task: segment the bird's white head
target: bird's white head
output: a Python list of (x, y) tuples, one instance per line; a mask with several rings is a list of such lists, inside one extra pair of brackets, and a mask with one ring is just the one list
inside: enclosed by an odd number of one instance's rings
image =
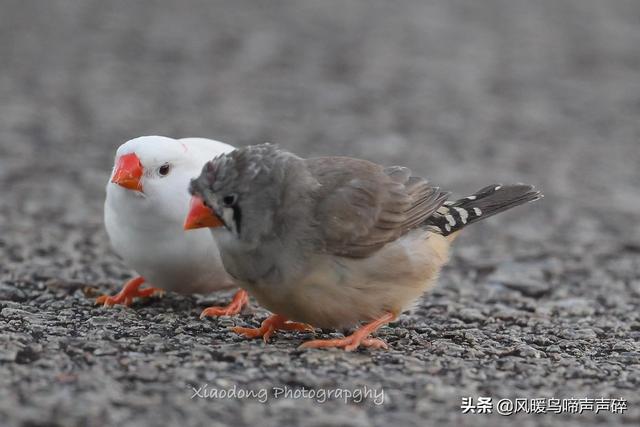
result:
[(188, 198), (187, 188), (190, 179), (198, 174), (203, 164), (217, 154), (233, 150), (232, 146), (216, 141), (198, 138), (175, 139), (161, 136), (143, 136), (128, 141), (120, 146), (116, 152), (114, 168), (108, 184), (117, 187), (124, 197), (134, 197), (171, 203), (176, 201), (177, 194)]

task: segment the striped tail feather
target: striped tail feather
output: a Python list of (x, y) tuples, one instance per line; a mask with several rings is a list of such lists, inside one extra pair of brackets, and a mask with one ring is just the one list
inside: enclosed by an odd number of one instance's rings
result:
[(430, 217), (425, 221), (425, 225), (442, 235), (447, 236), (456, 232), (468, 225), (522, 204), (540, 199), (544, 196), (532, 186), (523, 184), (505, 185), (497, 184), (483, 188), (474, 194), (455, 201), (447, 201)]

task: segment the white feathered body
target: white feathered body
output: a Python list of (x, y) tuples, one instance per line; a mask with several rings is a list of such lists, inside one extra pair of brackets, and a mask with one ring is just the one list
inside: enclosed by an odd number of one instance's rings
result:
[[(152, 176), (153, 171), (146, 171), (143, 180), (144, 193), (129, 190), (110, 182), (107, 186), (104, 213), (105, 226), (114, 250), (151, 286), (181, 293), (206, 293), (235, 286), (232, 280), (225, 272), (217, 246), (207, 229), (184, 231), (183, 223), (189, 209), (190, 196), (188, 192), (189, 180), (199, 174), (204, 163), (221, 153), (231, 151), (233, 147), (217, 141), (198, 138), (188, 138), (177, 140), (161, 137), (141, 137), (121, 145), (116, 156), (148, 149), (151, 144), (157, 144), (148, 156), (150, 161), (162, 162), (171, 150), (178, 159), (169, 177), (162, 179)], [(149, 138), (158, 139), (149, 142)]]

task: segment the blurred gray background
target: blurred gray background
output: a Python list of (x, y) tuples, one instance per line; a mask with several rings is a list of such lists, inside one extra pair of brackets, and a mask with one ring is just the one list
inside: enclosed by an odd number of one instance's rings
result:
[[(327, 1), (0, 1), (0, 424), (19, 425), (274, 425), (422, 425), (426, 421), (493, 426), (502, 423), (583, 425), (640, 423), (640, 313), (640, 3), (636, 1), (555, 0)], [(117, 146), (130, 138), (150, 134), (211, 137), (236, 145), (273, 142), (302, 155), (351, 155), (386, 164), (402, 164), (460, 196), (492, 183), (520, 181), (535, 184), (547, 198), (474, 226), (457, 243), (451, 265), (443, 273), (438, 290), (424, 298), (415, 311), (379, 333), (391, 344), (390, 352), (297, 352), (301, 337), (283, 333), (272, 345), (242, 341), (225, 330), (231, 324), (255, 324), (267, 314), (259, 310), (231, 320), (198, 321), (200, 308), (223, 297), (177, 297), (139, 303), (132, 310), (93, 308), (87, 289), (114, 292), (132, 273), (111, 251), (101, 223), (104, 188)], [(623, 415), (535, 416), (461, 415), (462, 396), (627, 398), (630, 409)], [(191, 400), (189, 385), (206, 383), (219, 388), (239, 384), (245, 387), (384, 387), (387, 399), (384, 405), (281, 400), (264, 405), (252, 400)]]

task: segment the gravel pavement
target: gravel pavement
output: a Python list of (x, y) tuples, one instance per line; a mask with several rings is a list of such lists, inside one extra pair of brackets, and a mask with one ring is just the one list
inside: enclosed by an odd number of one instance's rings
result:
[[(336, 1), (36, 1), (0, 0), (0, 426), (223, 426), (288, 426), (561, 425), (640, 425), (640, 2), (634, 0)], [(310, 335), (283, 332), (269, 344), (244, 340), (227, 331), (232, 325), (256, 325), (268, 314), (254, 305), (239, 317), (200, 321), (197, 314), (207, 305), (225, 300), (229, 295), (167, 296), (109, 309), (93, 306), (92, 295), (115, 291), (134, 273), (111, 251), (102, 223), (104, 189), (115, 148), (126, 139), (145, 134), (211, 137), (239, 145), (269, 141), (305, 156), (327, 154), (355, 155), (385, 164), (403, 164), (460, 197), (494, 182), (528, 182), (543, 190), (546, 198), (473, 226), (460, 238), (434, 292), (424, 297), (415, 309), (378, 333), (390, 346), (390, 351), (300, 351), (295, 348)], [(462, 414), (462, 397), (502, 399), (625, 398), (628, 408), (624, 413), (540, 414)], [(315, 396), (274, 396), (283, 390), (313, 391)], [(195, 391), (218, 393), (217, 398), (194, 397)], [(343, 396), (321, 394), (342, 389)], [(357, 392), (369, 393), (359, 402)]]

